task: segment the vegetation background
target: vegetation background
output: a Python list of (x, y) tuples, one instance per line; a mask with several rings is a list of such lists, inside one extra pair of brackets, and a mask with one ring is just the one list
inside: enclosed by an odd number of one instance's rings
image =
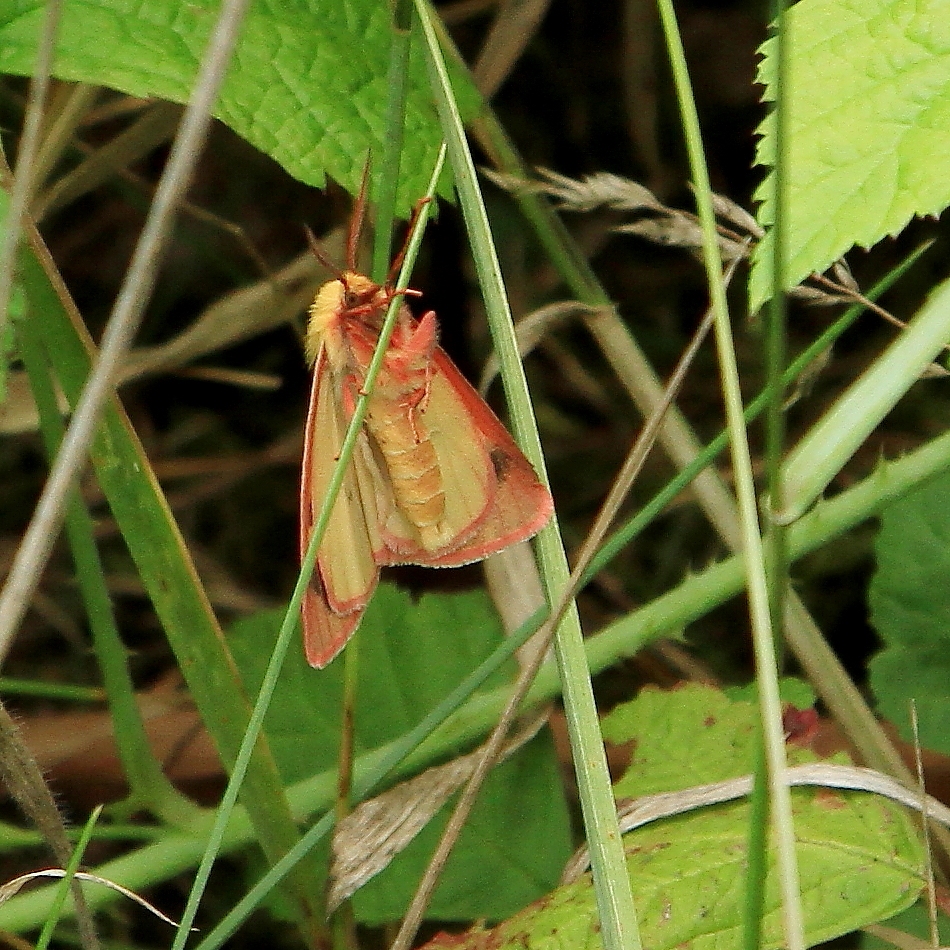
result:
[[(297, 576), (297, 484), (309, 377), (300, 346), (304, 302), (323, 276), (312, 262), (293, 272), (279, 312), (242, 300), (242, 333), (227, 335), (228, 310), (211, 345), (193, 341), (179, 355), (163, 349), (240, 288), (259, 286), (307, 250), (306, 227), (339, 249), (352, 198), (338, 182), (315, 189), (222, 123), (214, 123), (136, 341), (138, 359), (157, 361), (122, 384), (121, 402), (143, 444), (218, 618), (228, 629), (250, 695), (264, 673), (254, 643), (270, 643)], [(526, 164), (576, 179), (606, 171), (641, 182), (672, 210), (694, 208), (681, 122), (654, 5), (637, 0), (525, 5), (459, 0), (436, 9)], [(109, 90), (56, 81), (51, 91), (47, 132), (57, 117), (70, 126), (37, 212), (44, 240), (93, 338), (99, 338), (127, 269), (180, 113), (178, 107), (145, 103)], [(126, 784), (102, 704), (102, 654), (90, 651), (88, 625), (69, 550), (59, 544), (4, 665), (3, 691), (65, 812), (80, 824), (92, 806), (122, 798)], [(643, 421), (580, 320), (570, 316), (549, 324), (525, 366), (567, 550), (580, 544)], [(157, 755), (179, 786), (203, 804), (215, 803), (226, 780), (214, 748), (178, 680), (176, 657), (98, 482), (90, 475), (82, 480), (116, 620)], [(766, 115), (755, 71), (770, 12), (759, 2), (677, 3), (713, 189), (749, 209), (764, 172), (754, 165), (755, 131)], [(660, 377), (670, 372), (708, 305), (704, 268), (688, 250), (615, 230), (631, 215), (601, 208), (563, 212), (564, 221)], [(659, 597), (727, 552), (688, 491), (683, 493), (581, 593), (578, 604), (588, 633)], [(747, 682), (752, 665), (745, 600), (735, 597), (694, 619), (683, 642), (657, 643), (601, 673), (594, 685), (602, 711), (632, 697), (646, 683), (668, 687), (688, 678), (721, 685)], [(868, 585), (881, 556), (874, 523), (864, 522), (795, 565), (795, 588), (860, 686), (879, 643), (869, 618)], [(492, 346), (458, 206), (442, 200), (411, 280), (440, 318), (442, 344), (471, 379), (477, 379)], [(439, 919), (502, 918), (554, 887), (569, 846), (564, 798), (576, 810), (563, 742), (557, 761), (549, 744), (514, 765), (506, 787), (533, 784), (531, 835), (521, 829), (526, 853), (547, 836), (551, 864), (490, 913), (452, 892), (437, 905)], [(870, 250), (851, 251), (847, 260), (858, 286), (868, 289), (926, 241), (934, 246), (880, 301), (898, 320), (909, 320), (949, 271), (945, 222), (921, 218)], [(483, 187), (515, 318), (569, 296), (509, 194), (487, 179)], [(49, 470), (36, 423), (24, 422), (11, 375), (0, 456), (0, 556), (9, 563)], [(787, 414), (789, 445), (809, 431), (826, 407), (885, 347), (896, 331), (876, 315), (865, 313), (802, 384)], [(834, 493), (857, 483), (884, 457), (899, 456), (945, 430), (950, 408), (943, 380), (927, 380), (915, 386), (835, 480)], [(481, 644), (482, 602), (460, 601), (461, 620), (438, 619), (439, 638), (414, 670), (411, 656), (362, 654), (361, 665), (426, 680), (435, 676), (430, 658), (455, 652), (459, 678), (490, 648)], [(315, 773), (306, 736), (332, 730), (336, 696), (294, 703), (286, 688), (280, 725), (297, 724), (284, 749), (271, 729), (281, 779), (290, 786)], [(715, 353), (701, 349), (677, 402), (703, 443), (719, 433), (724, 418)], [(215, 872), (199, 919), (206, 932), (237, 901), (264, 867), (256, 853), (240, 850)], [(744, 390), (754, 395), (766, 380), (761, 323), (746, 316), (743, 290), (732, 290), (734, 331)], [(414, 594), (476, 590), (482, 582), (478, 566), (446, 572), (400, 569), (392, 577)], [(136, 835), (161, 837), (132, 803), (110, 816), (121, 842), (96, 839), (85, 859), (95, 865), (119, 855)], [(11, 165), (16, 157), (27, 92), (26, 80), (10, 74), (0, 86), (0, 122)], [(121, 945), (163, 945), (166, 938), (145, 915), (112, 909), (106, 932)], [(412, 874), (402, 870), (403, 886), (383, 886), (355, 912), (369, 926), (394, 920), (411, 892)], [(838, 312), (794, 301), (788, 319), (790, 350), (798, 352), (830, 324)], [(294, 944), (302, 930), (272, 923), (294, 915), (277, 902), (232, 940)], [(623, 506), (634, 513), (668, 481), (675, 469), (656, 451)], [(70, 176), (87, 158), (112, 146), (132, 128), (132, 144), (90, 188)], [(148, 896), (166, 909), (182, 907), (191, 875), (158, 874)], [(11, 831), (0, 872), (5, 880), (37, 864), (34, 838), (26, 849)], [(0, 19), (0, 69), (6, 70), (3, 47), (36, 4), (18, 3)], [(412, 723), (392, 722), (390, 730), (359, 738), (364, 749), (392, 739)], [(491, 825), (494, 841), (518, 838), (519, 828)], [(387, 590), (389, 612), (410, 611), (409, 601)], [(366, 156), (354, 146), (344, 163), (355, 176)], [(477, 851), (468, 851), (469, 875), (486, 876)], [(509, 808), (502, 788), (488, 825)], [(320, 768), (333, 768), (335, 747), (320, 752)], [(749, 433), (758, 459), (763, 436), (753, 427)], [(306, 677), (295, 655), (288, 676)], [(453, 632), (467, 624), (478, 628), (471, 638)], [(380, 940), (379, 931), (361, 931), (361, 940)], [(926, 509), (941, 510), (942, 493)]]

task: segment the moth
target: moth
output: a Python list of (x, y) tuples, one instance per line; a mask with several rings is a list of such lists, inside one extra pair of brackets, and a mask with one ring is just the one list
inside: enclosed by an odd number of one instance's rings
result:
[[(368, 400), (367, 413), (317, 555), (316, 566), (302, 605), (305, 656), (312, 667), (323, 668), (339, 653), (358, 626), (384, 566), (408, 564), (436, 567), (454, 567), (477, 561), (538, 533), (554, 511), (550, 493), (497, 417), (439, 346), (437, 317), (431, 309), (416, 320), (405, 303), (405, 295), (419, 296), (418, 291), (405, 291), (380, 372)], [(355, 271), (355, 242), (352, 229), (346, 270), (320, 288), (310, 309), (305, 349), (314, 371), (305, 434), (300, 495), (300, 555), (304, 555), (366, 376), (387, 310), (396, 293), (391, 285), (398, 260), (384, 286)]]

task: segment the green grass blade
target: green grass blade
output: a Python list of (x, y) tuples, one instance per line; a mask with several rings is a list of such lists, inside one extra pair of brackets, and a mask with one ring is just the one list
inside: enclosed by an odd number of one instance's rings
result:
[(34, 950), (44, 950), (48, 947), (68, 896), (75, 881), (75, 876), (80, 867), (81, 860), (92, 837), (93, 831), (102, 811), (102, 806), (97, 806), (89, 817), (85, 825), (73, 851), (63, 877), (57, 886), (55, 899), (49, 915), (37, 940)]
[(784, 779), (786, 760), (773, 625), (749, 444), (743, 417), (742, 398), (718, 244), (712, 196), (697, 113), (672, 0), (659, 0), (659, 11), (671, 64), (696, 194), (698, 214), (703, 234), (703, 257), (715, 323), (717, 351), (734, 470), (749, 601), (749, 607), (771, 807), (785, 919), (785, 935), (791, 950), (802, 950), (804, 940), (799, 880), (790, 794)]
[[(98, 478), (179, 663), (203, 719), (226, 763), (233, 763), (251, 710), (229, 651), (173, 517), (145, 455), (117, 399), (108, 401), (91, 453)], [(29, 248), (21, 256), (21, 272), (42, 339), (58, 381), (69, 401), (78, 398), (92, 361), (93, 345), (38, 235), (32, 234)], [(264, 743), (255, 752), (242, 798), (254, 819), (262, 846), (273, 862), (292, 846), (298, 838), (277, 771)], [(299, 901), (310, 903), (310, 880), (303, 872), (293, 885)]]
[[(116, 626), (110, 598), (94, 538), (92, 520), (75, 488), (68, 503), (65, 528), (74, 560), (113, 719), (115, 740), (130, 789), (131, 809), (147, 808), (157, 817), (181, 827), (186, 827), (199, 819), (205, 811), (178, 792), (165, 776), (151, 750), (129, 672), (125, 648)], [(41, 428), (48, 455), (51, 459), (57, 451), (64, 429), (49, 371), (37, 333), (37, 320), (35, 316), (17, 322), (20, 350), (39, 412)]]
[[(607, 950), (629, 950), (639, 947), (635, 909), (630, 889), (596, 709), (583, 649), (583, 640), (576, 608), (569, 609), (555, 635), (554, 646), (562, 674), (564, 699), (581, 801), (591, 852), (603, 940)], [(432, 82), (491, 329), (501, 368), (515, 433), (524, 452), (544, 478), (543, 457), (501, 274), (466, 137), (427, 4), (417, 0), (416, 8), (423, 27)], [(569, 571), (555, 520), (539, 534), (538, 543), (544, 581), (549, 598), (556, 598), (567, 583)]]

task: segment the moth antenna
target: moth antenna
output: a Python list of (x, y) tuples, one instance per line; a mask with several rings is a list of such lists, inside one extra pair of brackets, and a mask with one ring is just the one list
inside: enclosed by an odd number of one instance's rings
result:
[(319, 262), (338, 279), (342, 279), (343, 274), (323, 253), (311, 229), (305, 225), (305, 231), (311, 251)]
[(394, 282), (400, 270), (407, 251), (410, 239), (422, 210), (430, 200), (427, 196), (418, 200), (411, 216), (405, 240), (402, 247), (393, 262), (386, 280), (386, 285), (391, 286)]
[(346, 247), (346, 268), (352, 272), (357, 272), (357, 252), (360, 235), (365, 216), (372, 155), (368, 153), (364, 167), (360, 190), (354, 206)]

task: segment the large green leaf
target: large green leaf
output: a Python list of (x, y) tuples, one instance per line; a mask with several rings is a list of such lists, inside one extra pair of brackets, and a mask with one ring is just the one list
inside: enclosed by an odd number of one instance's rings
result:
[[(822, 271), (855, 244), (867, 247), (903, 228), (913, 215), (937, 214), (950, 203), (950, 177), (946, 173), (946, 157), (950, 149), (950, 18), (945, 0), (802, 0), (788, 10), (790, 87), (781, 90), (788, 113), (787, 160), (787, 287), (793, 286), (813, 271)], [(769, 294), (771, 240), (768, 236), (756, 250), (750, 285), (751, 304), (757, 308)], [(766, 85), (765, 99), (772, 102), (777, 95), (775, 41), (766, 42), (758, 80)], [(772, 166), (775, 156), (775, 124), (771, 117), (762, 126), (757, 161)], [(757, 191), (760, 223), (771, 225), (775, 219), (771, 174)]]
[[(805, 788), (792, 790), (806, 940), (809, 946), (896, 914), (913, 903), (922, 886), (923, 851), (912, 821), (898, 805), (865, 793)], [(656, 950), (730, 950), (740, 944), (750, 810), (745, 800), (702, 809), (648, 824), (624, 835), (628, 871), (635, 898), (643, 946)], [(733, 702), (710, 688), (693, 686), (668, 692), (647, 690), (635, 701), (618, 708), (604, 722), (605, 736), (632, 749), (632, 763), (614, 788), (621, 796), (674, 790), (749, 772), (751, 765), (758, 708), (749, 702)], [(588, 876), (562, 887), (498, 927), (450, 938), (452, 950), (499, 950), (547, 950), (554, 947), (594, 950), (600, 946), (594, 889)], [(781, 900), (773, 865), (769, 870), (765, 895), (762, 948), (783, 947)], [(815, 758), (803, 748), (788, 747), (791, 762), (800, 763)], [(448, 949), (448, 941), (437, 937), (428, 950)]]
[(875, 546), (877, 569), (868, 592), (872, 621), (884, 644), (870, 664), (870, 679), (881, 713), (896, 723), (910, 740), (909, 701), (916, 703), (921, 744), (925, 747), (950, 754), (950, 588), (946, 582), (950, 572), (950, 476), (944, 475), (930, 480), (884, 510)]
[[(327, 174), (355, 194), (368, 151), (383, 155), (391, 30), (389, 3), (367, 0), (276, 0), (252, 3), (214, 115), (301, 180), (322, 188)], [(218, 0), (147, 0), (65, 0), (53, 72), (58, 78), (108, 86), (136, 96), (186, 102), (220, 6)], [(410, 57), (399, 206), (405, 212), (424, 191), (442, 138), (420, 49), (414, 48)], [(33, 73), (46, 0), (8, 0), (0, 6), (0, 72), (24, 75)], [(463, 111), (475, 101), (470, 95), (462, 100)], [(459, 80), (458, 90), (470, 87)]]
[[(503, 919), (553, 888), (570, 850), (569, 824), (556, 757), (549, 737), (545, 733), (493, 771), (453, 854), (428, 912), (438, 919)], [(497, 618), (484, 592), (455, 595), (427, 595), (414, 605), (408, 594), (384, 582), (375, 593), (359, 628), (359, 672), (355, 743), (357, 754), (385, 745), (414, 726), (495, 648), (500, 634)], [(286, 658), (279, 683), (265, 722), (265, 732), (287, 783), (334, 767), (337, 757), (343, 662), (338, 660), (321, 672), (308, 668), (299, 648)], [(354, 896), (358, 919), (368, 923), (387, 923), (402, 916), (448, 816), (443, 811), (390, 866)], [(252, 693), (259, 686), (282, 614), (271, 611), (237, 623), (229, 639)], [(508, 681), (503, 674), (495, 674), (484, 688), (496, 687)]]

